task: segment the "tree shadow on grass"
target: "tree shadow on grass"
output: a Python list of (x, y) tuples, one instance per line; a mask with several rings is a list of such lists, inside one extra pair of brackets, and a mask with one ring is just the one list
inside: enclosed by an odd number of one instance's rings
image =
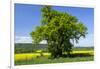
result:
[(66, 58), (64, 57), (69, 57), (73, 58), (78, 57), (87, 57), (94, 56), (89, 53), (76, 53), (74, 54), (69, 54), (71, 55), (63, 54), (62, 57)]

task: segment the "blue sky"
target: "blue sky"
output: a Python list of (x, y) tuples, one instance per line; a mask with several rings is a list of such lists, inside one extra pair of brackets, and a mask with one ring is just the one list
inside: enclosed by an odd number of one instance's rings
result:
[[(23, 4), (15, 4), (15, 10), (14, 14), (15, 12), (14, 16), (15, 20), (14, 19), (15, 23), (15, 42), (18, 43), (30, 43), (32, 41), (30, 36), (29, 33), (33, 30), (35, 30), (35, 27), (40, 25), (42, 16), (41, 15), (41, 10), (42, 6), (41, 5), (37, 5)], [(94, 44), (93, 42), (94, 38), (93, 40), (94, 30), (94, 10), (93, 8), (89, 8), (75, 7), (65, 7), (57, 6), (53, 6), (53, 9), (63, 12), (67, 12), (72, 15), (77, 17), (79, 21), (83, 22), (86, 27), (88, 28), (88, 33), (85, 39), (82, 38), (80, 39), (78, 44), (74, 44), (77, 46), (93, 46)], [(42, 41), (41, 43), (46, 43), (46, 41)]]

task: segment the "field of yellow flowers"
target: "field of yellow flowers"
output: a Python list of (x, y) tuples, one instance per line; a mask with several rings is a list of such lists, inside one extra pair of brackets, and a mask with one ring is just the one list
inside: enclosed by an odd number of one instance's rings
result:
[[(52, 54), (48, 53), (39, 53), (42, 51), (37, 51), (37, 53), (29, 53), (17, 54), (14, 55), (14, 59), (15, 61), (26, 60), (33, 60), (31, 59), (42, 57), (40, 56), (48, 57)], [(82, 54), (87, 54), (87, 53), (91, 55), (94, 55), (94, 51), (92, 50), (88, 51), (74, 51), (70, 53), (75, 54), (79, 54), (77, 53)]]

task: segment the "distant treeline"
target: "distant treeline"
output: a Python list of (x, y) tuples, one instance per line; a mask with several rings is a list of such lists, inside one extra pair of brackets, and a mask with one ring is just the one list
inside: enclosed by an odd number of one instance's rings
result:
[[(15, 43), (14, 50), (15, 48), (14, 52), (15, 50), (15, 53), (29, 53), (36, 52), (36, 50), (43, 50), (43, 52), (47, 52), (47, 44), (39, 44), (35, 45), (37, 44), (27, 43)], [(93, 50), (95, 48), (93, 47), (73, 47), (73, 50)]]
[(47, 44), (39, 44), (35, 45), (37, 44), (27, 43), (15, 43), (15, 53), (28, 53), (35, 52), (37, 50), (46, 50), (47, 48)]

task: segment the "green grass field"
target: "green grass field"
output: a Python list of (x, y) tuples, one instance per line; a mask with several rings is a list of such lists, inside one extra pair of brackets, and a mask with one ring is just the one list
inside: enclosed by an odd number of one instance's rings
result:
[(59, 63), (72, 62), (78, 62), (89, 61), (93, 61), (94, 59), (94, 57), (92, 56), (88, 56), (90, 57), (81, 57), (67, 58), (59, 58), (53, 59), (49, 59), (45, 57), (36, 58), (34, 59), (28, 60), (22, 61), (24, 60), (16, 61), (15, 60), (15, 65), (24, 65), (37, 64), (42, 64), (55, 63)]

